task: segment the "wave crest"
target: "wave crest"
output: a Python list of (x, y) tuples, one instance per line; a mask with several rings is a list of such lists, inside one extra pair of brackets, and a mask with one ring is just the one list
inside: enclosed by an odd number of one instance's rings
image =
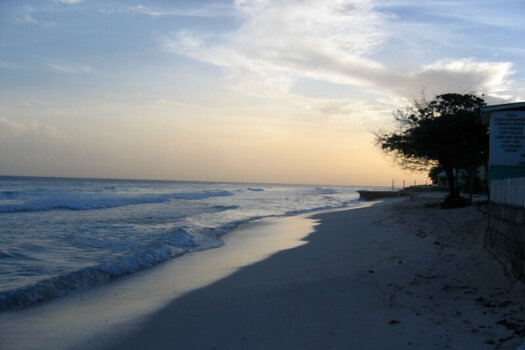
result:
[[(171, 258), (181, 255), (188, 250), (181, 247), (174, 247), (168, 244), (166, 244), (158, 248), (143, 255), (126, 256), (115, 261), (95, 266), (89, 267), (63, 275), (55, 276), (51, 278), (43, 280), (31, 285), (6, 291), (0, 292), (0, 310), (22, 307), (64, 295), (73, 291), (84, 289), (101, 285), (109, 281), (124, 275), (132, 273), (158, 264)], [(187, 247), (193, 246), (187, 238), (180, 238), (187, 241)]]
[(234, 196), (232, 192), (221, 190), (216, 190), (212, 191), (188, 192), (180, 192), (160, 194), (150, 194), (130, 196), (117, 194), (102, 196), (98, 193), (84, 192), (77, 193), (71, 192), (50, 192), (43, 196), (36, 196), (29, 192), (4, 191), (3, 195), (12, 201), (4, 201), (0, 202), (0, 213), (37, 211), (56, 210), (81, 210), (102, 209), (142, 204), (160, 203), (172, 200), (199, 200), (214, 197)]

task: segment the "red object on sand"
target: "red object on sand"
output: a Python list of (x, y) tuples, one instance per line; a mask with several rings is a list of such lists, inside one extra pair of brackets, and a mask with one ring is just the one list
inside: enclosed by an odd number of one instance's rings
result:
[(390, 325), (392, 325), (397, 324), (402, 322), (400, 320), (392, 319), (387, 323)]

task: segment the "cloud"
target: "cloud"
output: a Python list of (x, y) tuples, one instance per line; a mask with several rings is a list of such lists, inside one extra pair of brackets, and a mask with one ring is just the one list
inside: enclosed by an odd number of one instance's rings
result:
[(165, 11), (155, 10), (151, 8), (142, 5), (138, 5), (130, 8), (131, 13), (132, 12), (136, 12), (144, 14), (155, 17), (159, 17), (167, 14), (166, 13)]
[(328, 1), (291, 1), (283, 2), (261, 1), (239, 1), (235, 3), (239, 17), (244, 18), (242, 25), (235, 31), (218, 38), (201, 37), (186, 31), (182, 31), (164, 41), (163, 45), (169, 51), (226, 68), (232, 81), (238, 81), (238, 90), (249, 94), (253, 91), (257, 94), (273, 94), (289, 90), (293, 80), (299, 76), (305, 76), (344, 83), (367, 83), (366, 71), (382, 70), (381, 65), (366, 58), (366, 54), (373, 52), (383, 40), (383, 35), (378, 26), (382, 19), (380, 15), (373, 12), (369, 1), (340, 1), (336, 3)]
[(34, 18), (29, 14), (26, 14), (20, 17), (16, 17), (13, 21), (14, 23), (21, 24), (30, 24), (46, 26), (53, 26), (57, 23), (50, 21), (46, 21), (38, 20)]
[(448, 22), (452, 21), (469, 25), (479, 25), (496, 27), (508, 29), (523, 29), (524, 25), (521, 19), (521, 11), (523, 4), (519, 1), (506, 1), (504, 5), (494, 7), (494, 3), (481, 0), (459, 1), (420, 1), (416, 2), (409, 0), (383, 0), (380, 4), (381, 9), (394, 12), (407, 10), (422, 16), (440, 18)]
[[(56, 128), (36, 121), (18, 121), (0, 116), (0, 158), (0, 173), (6, 175), (10, 174), (17, 175), (39, 175), (55, 176), (69, 173), (76, 176), (75, 170), (86, 166), (89, 161), (84, 157), (80, 157), (78, 150), (78, 140), (67, 135)], [(82, 156), (87, 152), (82, 152)]]
[(73, 4), (82, 2), (84, 0), (54, 0), (52, 1), (56, 3), (69, 4)]
[(48, 67), (51, 70), (63, 73), (83, 73), (92, 72), (93, 70), (90, 66), (84, 65), (73, 65), (53, 64), (49, 64)]
[(508, 78), (514, 74), (513, 65), (511, 62), (492, 62), (488, 61), (478, 62), (471, 58), (466, 59), (450, 59), (438, 60), (431, 64), (423, 66), (422, 70), (414, 75), (414, 81), (424, 86), (431, 84), (442, 92), (446, 91), (451, 85), (464, 89), (466, 91), (475, 91), (502, 98), (511, 98), (511, 90), (513, 81)]
[[(293, 83), (300, 78), (307, 78), (353, 86), (368, 91), (374, 100), (382, 96), (388, 99), (416, 97), (424, 86), (429, 92), (462, 91), (475, 91), (509, 97), (510, 76), (514, 73), (511, 62), (480, 61), (473, 58), (444, 58), (425, 63), (413, 68), (401, 68), (390, 66), (388, 60), (379, 61), (374, 55), (382, 49), (387, 41), (395, 36), (390, 25), (391, 14), (376, 9), (372, 0), (292, 0), (288, 1), (274, 0), (235, 0), (236, 16), (242, 20), (236, 29), (226, 33), (206, 36), (187, 31), (181, 31), (165, 38), (161, 44), (168, 51), (222, 67), (237, 90), (245, 94), (275, 98), (290, 98)], [(408, 35), (417, 39), (419, 34), (416, 25)]]
[(452, 92), (485, 94), (497, 98), (512, 99), (514, 94), (513, 81), (510, 77), (514, 74), (512, 62), (476, 61), (470, 57), (461, 59), (440, 59), (416, 69), (397, 72), (393, 69), (386, 69), (374, 72), (368, 72), (370, 81), (374, 88), (395, 96), (403, 98), (415, 98), (424, 90), (429, 97), (448, 92)]
[(166, 105), (182, 107), (191, 108), (203, 108), (203, 107), (197, 104), (193, 104), (180, 101), (171, 99), (160, 98), (153, 101), (157, 105)]
[(212, 18), (219, 17), (229, 17), (235, 14), (231, 6), (226, 4), (209, 4), (207, 5), (202, 5), (198, 7), (185, 8), (179, 7), (159, 8), (141, 5), (136, 5), (128, 8), (127, 11), (146, 15), (154, 17), (171, 16), (194, 17), (208, 17)]
[(13, 121), (3, 116), (0, 116), (0, 140), (4, 140), (15, 139), (23, 137), (44, 137), (48, 138), (65, 137), (56, 128), (41, 124), (36, 121), (26, 122)]

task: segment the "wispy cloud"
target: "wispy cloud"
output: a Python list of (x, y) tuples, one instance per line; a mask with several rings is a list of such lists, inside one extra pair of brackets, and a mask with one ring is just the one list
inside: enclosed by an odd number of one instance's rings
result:
[(16, 121), (12, 120), (0, 115), (0, 140), (4, 139), (5, 140), (16, 138), (29, 135), (43, 137), (49, 137), (53, 138), (58, 137), (64, 137), (65, 135), (61, 134), (56, 128), (49, 126), (41, 124), (37, 121), (25, 122)]
[(235, 14), (231, 5), (227, 4), (209, 4), (196, 7), (190, 7), (186, 8), (180, 7), (172, 7), (164, 8), (141, 5), (130, 6), (126, 11), (138, 13), (154, 17), (171, 16), (194, 17), (229, 17)]
[(185, 102), (180, 101), (171, 99), (159, 98), (154, 101), (155, 104), (160, 105), (168, 105), (181, 107), (194, 108), (203, 108), (203, 107), (197, 104), (192, 104)]
[[(347, 83), (365, 83), (365, 74), (360, 73), (363, 69), (367, 71), (382, 70), (381, 65), (366, 58), (367, 54), (373, 52), (381, 43), (384, 36), (378, 26), (382, 20), (381, 16), (371, 11), (370, 1), (345, 1), (336, 3), (327, 1), (291, 1), (283, 3), (268, 1), (236, 1), (236, 9), (244, 21), (237, 30), (220, 38), (203, 38), (185, 31), (180, 32), (164, 41), (164, 47), (170, 51), (227, 68), (232, 79), (239, 81), (239, 88), (247, 93), (253, 88), (257, 94), (266, 93), (272, 94), (274, 90), (287, 91), (296, 77), (303, 76)], [(356, 74), (344, 74), (352, 71)], [(218, 41), (224, 44), (213, 44)]]
[(54, 26), (56, 22), (51, 21), (47, 21), (39, 20), (35, 19), (31, 14), (26, 14), (24, 15), (19, 17), (15, 17), (13, 21), (14, 23), (21, 24), (30, 24), (46, 26)]
[(166, 11), (152, 9), (152, 8), (141, 5), (137, 5), (130, 8), (131, 13), (132, 12), (136, 12), (144, 14), (155, 17), (159, 17), (165, 15), (166, 15)]
[[(181, 31), (164, 39), (163, 46), (166, 50), (204, 62), (210, 63), (224, 68), (237, 90), (247, 94), (277, 98), (290, 98), (293, 82), (302, 77), (355, 86), (367, 90), (376, 96), (389, 96), (393, 98), (415, 97), (425, 86), (430, 93), (440, 93), (453, 90), (476, 91), (499, 96), (511, 97), (509, 89), (513, 72), (511, 62), (480, 61), (473, 58), (435, 58), (429, 62), (421, 63), (419, 67), (400, 69), (389, 65), (388, 61), (380, 61), (371, 57), (393, 36), (389, 25), (390, 15), (375, 8), (372, 0), (319, 0), (313, 1), (235, 0), (235, 10), (242, 23), (236, 30), (219, 36), (205, 37), (186, 31)], [(404, 33), (418, 39), (417, 25), (411, 33)]]
[(54, 64), (49, 64), (48, 67), (51, 70), (63, 73), (85, 73), (92, 72), (93, 70), (90, 66), (86, 65), (74, 65)]
[(492, 62), (490, 61), (478, 62), (471, 58), (466, 59), (449, 59), (439, 60), (431, 64), (423, 66), (423, 69), (414, 76), (414, 80), (423, 85), (431, 83), (439, 87), (440, 90), (445, 91), (451, 85), (470, 91), (477, 90), (478, 93), (484, 93), (503, 98), (511, 98), (511, 95), (505, 95), (510, 93), (513, 82), (510, 78), (514, 73), (513, 64), (509, 62)]
[(56, 3), (69, 4), (73, 4), (82, 2), (84, 0), (54, 0), (52, 1)]
[[(69, 166), (77, 161), (78, 157), (76, 153), (78, 149), (78, 144), (77, 139), (70, 136), (53, 126), (39, 121), (31, 120), (17, 120), (0, 115), (0, 148), (3, 150), (0, 153), (0, 168), (3, 173), (10, 174), (35, 174), (35, 170), (45, 172), (51, 170), (50, 175), (57, 169), (64, 169), (65, 166)], [(75, 164), (75, 167), (82, 167), (85, 159), (81, 163)], [(90, 150), (85, 148), (83, 154), (87, 154)]]
[[(457, 1), (420, 1), (416, 2), (409, 0), (384, 0), (378, 4), (382, 10), (390, 11), (395, 14), (398, 11), (406, 11), (428, 17), (438, 17), (443, 19), (472, 24), (480, 24), (484, 26), (490, 26), (510, 29), (525, 28), (525, 25), (521, 19), (523, 7), (523, 3), (519, 0), (507, 0), (501, 2), (500, 6), (494, 6), (494, 3), (481, 0)], [(512, 11), (516, 9), (519, 11)]]

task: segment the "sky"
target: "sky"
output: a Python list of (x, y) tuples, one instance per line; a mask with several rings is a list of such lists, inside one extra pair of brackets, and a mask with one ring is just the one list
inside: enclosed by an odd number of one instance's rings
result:
[(488, 104), (525, 101), (525, 2), (521, 0), (428, 0), (305, 0), (165, 1), (38, 0), (1, 0), (0, 5), (0, 175), (15, 175), (320, 184), (379, 185), (426, 183), (426, 174), (405, 173), (374, 145), (374, 130), (393, 128), (392, 112), (414, 99), (450, 92), (485, 94)]

